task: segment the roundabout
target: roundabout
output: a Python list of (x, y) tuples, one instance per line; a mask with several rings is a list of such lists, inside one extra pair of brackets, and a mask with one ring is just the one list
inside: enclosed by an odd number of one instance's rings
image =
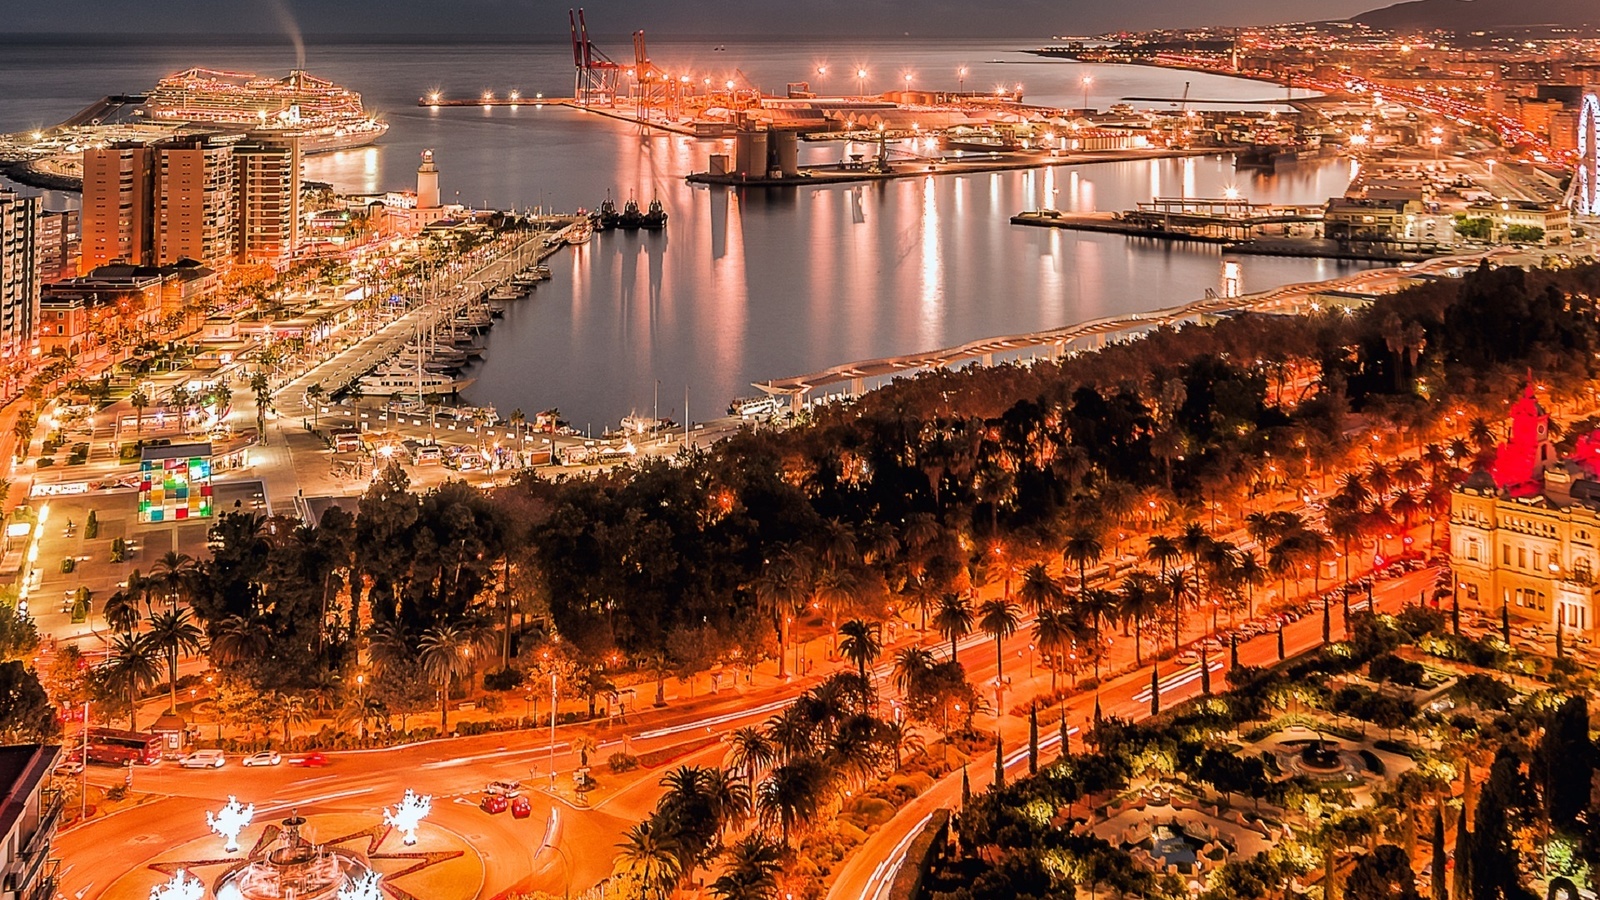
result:
[(283, 820), (253, 824), (238, 834), (239, 852), (226, 853), (223, 839), (212, 835), (168, 849), (113, 883), (103, 895), (111, 900), (161, 900), (160, 888), (175, 879), (194, 878), (204, 886), (204, 897), (227, 900), (471, 900), (481, 893), (485, 871), (483, 858), (458, 834), (427, 822), (416, 825), (414, 843), (407, 842), (403, 829), (362, 815), (342, 813), (302, 816), (292, 813)]

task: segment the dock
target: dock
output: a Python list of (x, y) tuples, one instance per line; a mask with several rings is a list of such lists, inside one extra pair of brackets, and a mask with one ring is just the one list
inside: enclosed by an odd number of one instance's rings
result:
[(1324, 207), (1257, 204), (1231, 197), (1227, 198), (1162, 198), (1140, 203), (1133, 209), (1120, 212), (1068, 213), (1051, 209), (1026, 211), (1011, 217), (1012, 224), (1101, 232), (1176, 241), (1228, 244), (1243, 242), (1262, 235), (1264, 229), (1275, 226), (1311, 225), (1321, 224)]
[(800, 167), (796, 175), (776, 178), (765, 176), (743, 176), (736, 173), (718, 174), (703, 172), (686, 175), (686, 182), (697, 184), (742, 187), (798, 187), (858, 183), (940, 175), (978, 174), (1096, 163), (1200, 156), (1224, 152), (1217, 148), (1197, 149), (1152, 149), (1090, 151), (1069, 153), (1029, 152), (1018, 151), (963, 157), (942, 156), (910, 161), (895, 161), (886, 168), (874, 169), (865, 165), (833, 164)]

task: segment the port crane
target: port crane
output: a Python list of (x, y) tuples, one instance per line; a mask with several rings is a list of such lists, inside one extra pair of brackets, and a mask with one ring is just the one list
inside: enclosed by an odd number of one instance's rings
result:
[(616, 97), (618, 78), (621, 67), (590, 41), (583, 9), (575, 10), (569, 9), (569, 21), (575, 73), (574, 99), (581, 105), (610, 102)]

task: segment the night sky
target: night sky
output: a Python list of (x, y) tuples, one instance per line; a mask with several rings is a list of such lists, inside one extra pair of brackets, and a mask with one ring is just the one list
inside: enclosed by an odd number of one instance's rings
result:
[[(590, 0), (586, 3), (593, 30), (605, 34), (644, 28), (661, 37), (735, 37), (836, 35), (938, 37), (1016, 37), (1059, 34), (1093, 34), (1122, 29), (1340, 19), (1393, 0), (1002, 0), (688, 0)], [(305, 34), (488, 34), (503, 37), (549, 38), (565, 35), (567, 0), (53, 0), (0, 4), (8, 10), (0, 32), (284, 34), (288, 18)]]

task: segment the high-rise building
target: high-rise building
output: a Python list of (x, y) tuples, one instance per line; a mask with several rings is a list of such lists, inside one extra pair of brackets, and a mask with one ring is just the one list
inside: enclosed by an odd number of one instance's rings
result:
[(186, 257), (218, 270), (226, 269), (235, 255), (234, 222), (236, 173), (231, 145), (198, 138), (157, 144), (156, 182), (155, 265), (170, 265)]
[(37, 197), (22, 197), (14, 193), (0, 191), (0, 365), (32, 354), (35, 318), (40, 298), (39, 259), (37, 254), (39, 201)]
[(120, 143), (103, 148), (92, 148), (84, 150), (81, 222), (82, 238), (79, 272), (83, 273), (112, 262), (148, 263), (153, 247), (154, 182), (152, 169), (155, 153), (148, 144)]
[(236, 212), (237, 256), (241, 262), (274, 264), (291, 258), (300, 243), (300, 217), (301, 153), (298, 140), (290, 137), (267, 140), (253, 140), (233, 145), (238, 202)]
[(0, 747), (0, 872), (5, 873), (0, 896), (30, 900), (55, 897), (60, 861), (53, 853), (53, 841), (62, 816), (64, 797), (61, 791), (53, 788), (50, 776), (60, 755), (61, 746), (32, 744)]
[(47, 284), (77, 275), (81, 249), (80, 234), (80, 211), (74, 210), (42, 211), (39, 222), (38, 251), (41, 281)]
[(82, 221), (83, 241), (79, 270), (83, 273), (114, 261), (139, 265), (167, 265), (188, 257), (214, 269), (225, 269), (234, 256), (235, 167), (232, 147), (227, 141), (198, 137), (177, 139), (151, 144), (124, 143), (85, 151)]

